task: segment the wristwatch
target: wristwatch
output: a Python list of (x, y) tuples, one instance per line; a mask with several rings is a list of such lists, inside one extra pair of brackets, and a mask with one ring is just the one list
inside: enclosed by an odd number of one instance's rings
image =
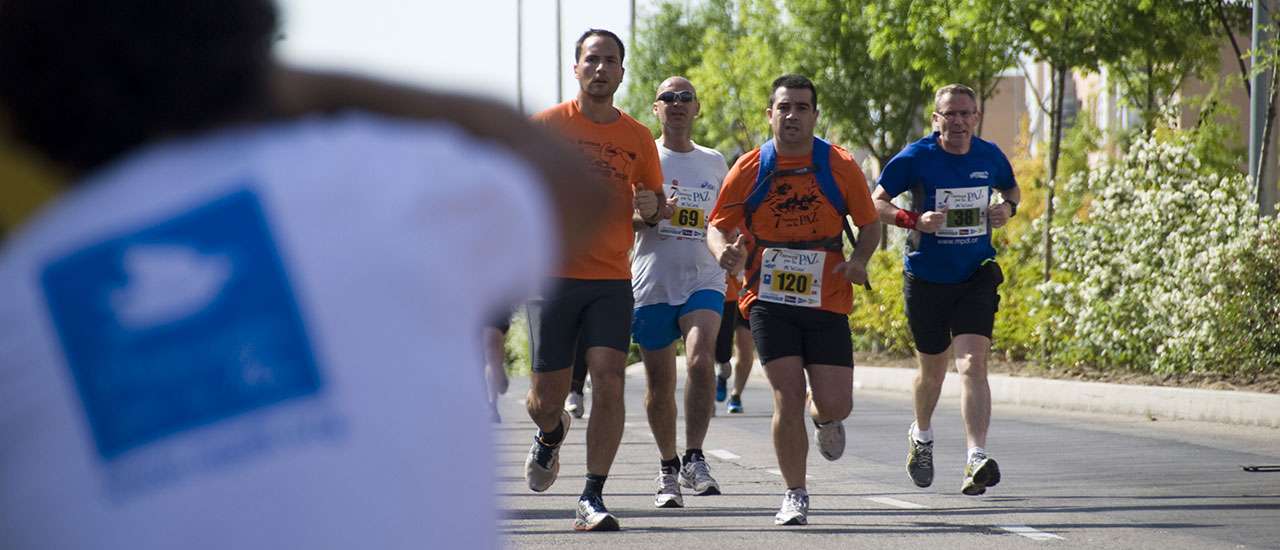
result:
[(1008, 204), (1011, 208), (1010, 217), (1016, 215), (1018, 203), (1014, 201), (1005, 199), (1002, 203)]

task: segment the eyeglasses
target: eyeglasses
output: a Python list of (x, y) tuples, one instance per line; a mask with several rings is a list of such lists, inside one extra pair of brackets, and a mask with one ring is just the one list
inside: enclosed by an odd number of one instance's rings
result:
[(665, 103), (674, 103), (677, 99), (681, 102), (686, 103), (694, 101), (696, 98), (693, 92), (687, 91), (675, 92), (667, 91), (658, 95), (656, 99)]
[(951, 120), (957, 117), (962, 118), (967, 118), (977, 113), (977, 111), (964, 110), (966, 111), (957, 111), (937, 112), (933, 113), (947, 120)]

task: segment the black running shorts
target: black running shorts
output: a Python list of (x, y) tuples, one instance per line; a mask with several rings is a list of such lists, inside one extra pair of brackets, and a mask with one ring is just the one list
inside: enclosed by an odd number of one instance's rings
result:
[(570, 367), (574, 363), (575, 346), (580, 333), (587, 347), (608, 347), (625, 353), (629, 352), (632, 315), (634, 302), (630, 280), (597, 280), (560, 278), (550, 281), (551, 290), (536, 308), (538, 317), (532, 336), (536, 353), (531, 365), (534, 372), (552, 372)]
[(847, 316), (819, 309), (757, 301), (753, 302), (748, 311), (751, 330), (762, 365), (776, 359), (791, 356), (802, 356), (804, 365), (817, 364), (853, 367), (852, 344)]
[(999, 305), (998, 287), (1004, 280), (1001, 268), (995, 261), (985, 262), (968, 280), (953, 284), (942, 284), (926, 281), (904, 272), (904, 291), (905, 313), (918, 351), (925, 354), (938, 354), (947, 350), (953, 337), (960, 334), (976, 334), (991, 338), (995, 315)]

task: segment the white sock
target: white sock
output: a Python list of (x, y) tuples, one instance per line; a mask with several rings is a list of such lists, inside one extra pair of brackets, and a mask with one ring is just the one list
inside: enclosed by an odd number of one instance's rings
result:
[(968, 450), (968, 459), (972, 459), (976, 453), (982, 453), (985, 457), (985, 449), (979, 446), (975, 446)]
[(931, 442), (933, 439), (933, 433), (932, 428), (923, 431), (919, 430), (917, 425), (914, 421), (911, 427), (912, 437), (917, 441), (924, 443)]

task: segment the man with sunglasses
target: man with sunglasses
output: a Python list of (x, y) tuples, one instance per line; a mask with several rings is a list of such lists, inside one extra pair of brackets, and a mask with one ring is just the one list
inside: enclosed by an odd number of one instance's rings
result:
[[(951, 356), (962, 379), (961, 406), (968, 450), (962, 494), (979, 495), (1001, 480), (997, 463), (985, 454), (991, 399), (987, 376), (987, 359), (998, 300), (997, 288), (1004, 280), (991, 241), (990, 230), (1004, 226), (1015, 213), (1021, 195), (1008, 160), (996, 145), (971, 134), (980, 119), (974, 90), (955, 83), (937, 90), (932, 118), (936, 131), (905, 148), (885, 166), (873, 196), (881, 221), (910, 230), (904, 263), (904, 307), (915, 343), (919, 367), (914, 386), (915, 420), (909, 429), (909, 450), (906, 468), (912, 482), (919, 487), (931, 486), (933, 475), (931, 415), (936, 407)], [(900, 209), (891, 202), (895, 196), (910, 191), (911, 209)], [(1001, 202), (991, 203), (992, 190), (1000, 195)]]
[[(807, 413), (816, 427), (815, 438), (821, 454), (829, 461), (841, 457), (845, 444), (843, 421), (852, 410), (853, 355), (847, 316), (852, 310), (852, 284), (867, 284), (867, 263), (879, 240), (880, 228), (864, 175), (848, 151), (813, 136), (818, 115), (816, 88), (806, 76), (786, 75), (773, 82), (767, 111), (774, 139), (739, 158), (729, 173), (711, 217), (708, 244), (721, 266), (735, 273), (746, 266), (748, 277), (741, 310), (748, 315), (757, 350), (774, 393), (773, 444), (787, 490), (774, 523), (781, 525), (807, 524), (806, 463), (809, 443), (804, 420)], [(850, 259), (844, 258), (842, 233), (847, 223), (844, 212), (850, 214), (860, 233)], [(748, 248), (742, 235), (734, 235), (734, 229), (744, 224), (756, 244)], [(806, 400), (806, 381), (811, 389), (811, 399)], [(752, 205), (752, 196), (763, 199)]]
[[(656, 507), (683, 507), (682, 485), (697, 495), (713, 495), (721, 493), (701, 450), (714, 408), (715, 372), (714, 348), (726, 291), (725, 273), (706, 247), (706, 221), (728, 167), (721, 153), (692, 142), (693, 123), (701, 108), (692, 83), (679, 76), (662, 81), (652, 108), (663, 129), (657, 143), (664, 179), (664, 193), (669, 197), (662, 220), (655, 225), (636, 216), (633, 223), (636, 233), (631, 270), (635, 305), (631, 337), (638, 344), (647, 375), (646, 414), (661, 457), (655, 502)], [(676, 340), (684, 337), (687, 373), (684, 397), (686, 448), (682, 461), (676, 446)]]
[(623, 77), (624, 45), (611, 31), (590, 28), (576, 41), (573, 71), (581, 87), (575, 98), (533, 115), (533, 121), (563, 136), (580, 154), (585, 163), (608, 182), (612, 197), (600, 205), (606, 221), (592, 237), (585, 252), (570, 256), (552, 281), (539, 311), (534, 346), (538, 350), (533, 362), (526, 408), (539, 430), (526, 461), (525, 476), (529, 487), (538, 493), (549, 489), (556, 479), (560, 468), (558, 454), (572, 419), (564, 404), (570, 391), (576, 340), (586, 340), (586, 362), (593, 389), (592, 410), (587, 430), (586, 483), (576, 508), (575, 530), (612, 531), (620, 529), (618, 519), (607, 510), (602, 499), (603, 487), (622, 439), (625, 417), (623, 389), (627, 354), (629, 350), (633, 301), (628, 253), (634, 237), (632, 215), (655, 225), (663, 212), (662, 173), (655, 142), (648, 128), (613, 106), (613, 96)]

